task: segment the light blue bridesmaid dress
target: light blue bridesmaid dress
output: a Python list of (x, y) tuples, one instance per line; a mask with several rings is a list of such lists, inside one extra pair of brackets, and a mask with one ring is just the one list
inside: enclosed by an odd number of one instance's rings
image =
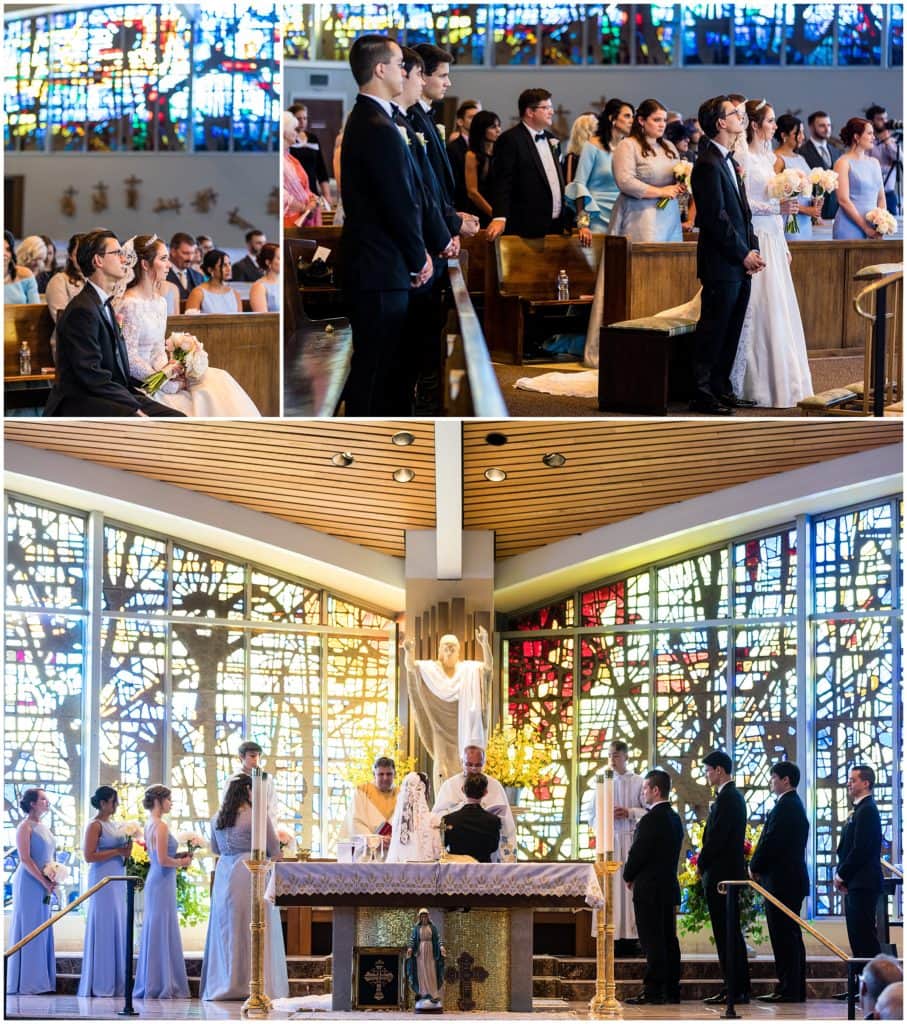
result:
[[(38, 994), (56, 991), (56, 977), (53, 929), (49, 928), (10, 958), (7, 969), (6, 992), (12, 994)], [(12, 918), (9, 936), (9, 946), (13, 945), (50, 918), (51, 912), (50, 904), (43, 901), (48, 891), (20, 863), (14, 873), (12, 882), (13, 898)], [(49, 830), (39, 822), (32, 825), (29, 847), (30, 856), (40, 871), (55, 858), (55, 839)]]
[[(237, 816), (234, 826), (220, 830), (215, 828), (216, 817), (212, 821), (212, 850), (220, 855), (216, 867), (201, 976), (200, 997), (205, 1000), (236, 1000), (248, 998), (250, 985), (251, 941), (250, 929), (251, 905), (250, 873), (243, 862), (251, 853), (252, 810), (246, 806)], [(278, 907), (265, 903), (264, 990), (269, 998), (285, 998), (289, 992), (285, 950)], [(270, 819), (267, 824), (267, 851), (269, 858), (279, 854), (279, 843)]]
[(568, 205), (575, 209), (577, 198), (585, 198), (584, 212), (590, 215), (589, 228), (592, 233), (606, 233), (613, 208), (619, 196), (619, 190), (612, 171), (612, 153), (588, 141), (583, 146), (574, 179), (564, 190)]
[[(144, 887), (144, 917), (134, 992), (135, 998), (189, 998), (189, 990), (178, 919), (176, 897), (176, 868), (160, 866), (153, 839), (153, 830), (149, 827), (145, 830), (151, 866)], [(172, 858), (177, 850), (177, 841), (171, 833), (168, 837), (167, 853)]]
[[(813, 229), (812, 218), (807, 214), (797, 213), (797, 222), (800, 232), (792, 234), (785, 229), (785, 237), (794, 240), (813, 240)], [(786, 156), (782, 158), (785, 168), (789, 168), (799, 170), (808, 176), (810, 172), (809, 166), (801, 155), (797, 154), (793, 156)], [(813, 202), (812, 195), (808, 191), (799, 198), (799, 206), (810, 206)], [(785, 226), (789, 219), (785, 216)]]
[[(81, 977), (77, 994), (82, 997), (114, 997), (125, 993), (126, 920), (126, 885), (121, 882), (111, 882), (89, 899)], [(120, 856), (90, 864), (88, 878), (89, 888), (111, 875), (123, 875), (125, 871), (124, 857)], [(124, 847), (124, 840), (116, 825), (109, 820), (99, 822), (102, 830), (96, 850), (101, 851)]]
[[(878, 205), (878, 195), (882, 185), (881, 165), (873, 156), (852, 160), (847, 162), (850, 199), (860, 214), (864, 215)], [(867, 237), (862, 229), (839, 207), (833, 223), (833, 239), (863, 239)]]
[(267, 312), (279, 312), (280, 308), (279, 284), (276, 283), (272, 284), (266, 283), (265, 285), (267, 308)]

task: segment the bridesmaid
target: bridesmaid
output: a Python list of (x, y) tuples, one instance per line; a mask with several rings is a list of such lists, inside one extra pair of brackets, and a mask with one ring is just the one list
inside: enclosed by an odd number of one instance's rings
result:
[[(775, 159), (774, 170), (776, 174), (788, 168), (799, 170), (808, 177), (811, 169), (798, 151), (805, 141), (802, 122), (792, 114), (783, 114), (777, 118), (775, 137), (779, 144), (775, 151)], [(803, 240), (811, 240), (813, 236), (813, 218), (821, 218), (824, 197), (813, 198), (808, 192), (799, 197), (799, 210), (797, 217), (799, 232), (792, 235), (785, 229), (785, 234), (788, 239)]]
[[(251, 954), (249, 925), (251, 910), (250, 876), (244, 862), (251, 852), (252, 838), (251, 777), (241, 772), (230, 780), (219, 812), (212, 821), (212, 850), (219, 855), (215, 873), (200, 985), (201, 998), (205, 1000), (243, 1000), (249, 995)], [(285, 952), (278, 908), (268, 903), (265, 909), (265, 991), (273, 998), (287, 997), (289, 991)], [(272, 860), (279, 856), (279, 842), (272, 823), (267, 819), (267, 854)]]
[[(84, 997), (112, 997), (125, 993), (126, 919), (126, 896), (125, 883), (109, 883), (89, 899), (81, 974), (78, 995)], [(125, 860), (130, 856), (132, 841), (124, 838), (112, 820), (118, 806), (118, 792), (109, 786), (100, 786), (89, 800), (98, 813), (86, 828), (83, 844), (83, 860), (90, 865), (88, 880), (90, 888), (109, 875), (125, 874)]]
[(612, 172), (612, 158), (615, 147), (629, 134), (634, 122), (634, 111), (631, 104), (613, 97), (607, 103), (598, 119), (595, 136), (583, 145), (574, 179), (565, 189), (566, 201), (576, 207), (579, 242), (584, 247), (591, 247), (593, 233), (606, 233), (613, 208), (619, 195), (619, 189)]
[(251, 285), (249, 295), (250, 308), (252, 312), (260, 313), (265, 312), (279, 312), (280, 306), (280, 297), (279, 293), (281, 264), (280, 247), (274, 243), (265, 243), (257, 257), (257, 262), (265, 274)]
[(202, 265), (204, 273), (208, 276), (208, 280), (191, 291), (186, 301), (185, 312), (196, 310), (204, 314), (229, 314), (242, 312), (242, 303), (238, 292), (226, 283), (231, 279), (232, 267), (229, 255), (222, 250), (212, 249), (205, 254)]
[[(19, 863), (12, 880), (13, 902), (9, 942), (12, 946), (50, 918), (51, 911), (49, 898), (55, 886), (43, 873), (43, 868), (55, 859), (55, 839), (39, 819), (49, 810), (50, 804), (44, 789), (33, 788), (25, 791), (19, 804), (26, 817), (18, 826), (16, 835)], [(49, 928), (10, 958), (7, 969), (6, 990), (8, 994), (37, 994), (57, 991), (53, 929)]]
[(189, 998), (189, 990), (178, 920), (176, 897), (176, 868), (187, 867), (191, 860), (190, 852), (176, 857), (177, 841), (170, 833), (164, 817), (172, 808), (171, 789), (162, 785), (155, 785), (146, 790), (142, 806), (151, 812), (145, 830), (145, 838), (151, 864), (145, 884), (145, 908), (134, 993), (136, 998)]
[(875, 208), (887, 209), (880, 163), (870, 154), (875, 139), (872, 123), (864, 118), (854, 117), (849, 120), (841, 130), (840, 137), (849, 150), (835, 162), (834, 169), (839, 178), (837, 194), (839, 207), (833, 223), (833, 239), (847, 239), (880, 238), (879, 234), (865, 218), (866, 213)]

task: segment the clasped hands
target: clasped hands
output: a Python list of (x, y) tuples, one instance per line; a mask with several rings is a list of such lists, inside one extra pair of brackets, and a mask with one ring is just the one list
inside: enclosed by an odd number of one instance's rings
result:
[(765, 268), (766, 264), (760, 253), (756, 250), (751, 250), (747, 255), (743, 261), (743, 265), (749, 275), (751, 276), (759, 272)]

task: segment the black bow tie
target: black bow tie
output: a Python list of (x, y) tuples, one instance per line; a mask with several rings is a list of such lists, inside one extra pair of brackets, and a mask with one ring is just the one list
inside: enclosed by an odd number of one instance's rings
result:
[(534, 141), (538, 142), (539, 141), (544, 141), (546, 137), (545, 131), (541, 131), (534, 135)]
[(725, 157), (726, 161), (733, 162), (733, 152), (729, 150)]
[(392, 118), (396, 119), (401, 112), (401, 108), (397, 105), (392, 103), (391, 106), (392, 114)]

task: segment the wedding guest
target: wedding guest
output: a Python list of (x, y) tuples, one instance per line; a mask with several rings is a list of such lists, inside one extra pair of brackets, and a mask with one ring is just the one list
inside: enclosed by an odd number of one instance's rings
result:
[(871, 154), (874, 138), (872, 123), (863, 118), (854, 117), (849, 120), (841, 131), (841, 139), (849, 149), (836, 161), (834, 169), (838, 175), (837, 199), (839, 208), (835, 216), (832, 238), (841, 239), (880, 238), (880, 234), (866, 219), (866, 213), (875, 208), (886, 209), (885, 195), (880, 164)]
[[(46, 286), (45, 299), (48, 310), (55, 325), (60, 314), (74, 297), (85, 287), (85, 281), (77, 265), (76, 254), (81, 234), (73, 234), (69, 240), (67, 248), (67, 260), (62, 270), (53, 275)], [(56, 325), (50, 339), (51, 351), (56, 362)]]
[(613, 150), (630, 132), (634, 119), (633, 107), (621, 99), (611, 98), (607, 103), (598, 118), (595, 133), (583, 146), (575, 176), (565, 190), (566, 202), (576, 208), (580, 243), (585, 247), (591, 247), (593, 233), (606, 234), (612, 210), (620, 193), (612, 171)]
[(209, 236), (205, 234), (196, 236), (196, 245), (201, 251), (202, 257), (209, 251), (215, 247), (213, 239)]
[(226, 283), (232, 279), (232, 269), (229, 255), (221, 250), (213, 249), (204, 256), (202, 267), (209, 280), (195, 287), (187, 298), (185, 311), (198, 310), (204, 314), (229, 314), (242, 312), (242, 302), (238, 292)]
[(470, 128), (474, 116), (483, 109), (478, 100), (467, 99), (461, 103), (456, 112), (455, 128), (447, 142), (446, 149), (454, 178), (454, 204), (457, 209), (468, 210), (468, 205), (465, 176), (465, 161), (469, 146)]
[(177, 232), (172, 237), (169, 244), (170, 250), (169, 254), (171, 266), (167, 279), (177, 287), (180, 301), (185, 301), (191, 291), (203, 282), (204, 278), (203, 274), (192, 267), (192, 261), (195, 255), (196, 243), (192, 236), (184, 232)]
[[(125, 960), (127, 944), (126, 925), (126, 883), (110, 883), (93, 895), (88, 903), (81, 974), (78, 991), (80, 997), (110, 997), (123, 995), (125, 991)], [(118, 794), (111, 786), (100, 786), (89, 800), (97, 812), (86, 828), (83, 843), (83, 860), (90, 865), (87, 885), (94, 886), (107, 876), (125, 874), (125, 860), (131, 853), (132, 840), (126, 837), (112, 819), (118, 808)]]
[(479, 219), (480, 227), (485, 228), (490, 223), (492, 212), (492, 183), (494, 147), (501, 133), (501, 123), (497, 114), (492, 111), (479, 111), (470, 120), (468, 147), (464, 163), (465, 187), (465, 203), (461, 206), (466, 211), (475, 214)]
[(36, 285), (39, 293), (43, 293), (43, 286), (47, 281), (40, 275), (44, 274), (47, 257), (47, 247), (40, 235), (32, 235), (24, 237), (16, 250), (16, 261), (19, 266), (28, 269), (34, 276)]
[(267, 240), (265, 233), (257, 229), (250, 229), (245, 235), (247, 254), (233, 265), (232, 272), (232, 280), (239, 282), (255, 282), (263, 276), (263, 272), (258, 262), (258, 256)]
[(11, 232), (4, 230), (4, 304), (29, 304), (38, 303), (39, 299), (36, 280), (32, 272), (25, 267), (17, 264), (14, 238)]
[(282, 113), (282, 137), (283, 145), (282, 168), (283, 192), (283, 218), (285, 227), (312, 226), (321, 226), (321, 210), (319, 198), (313, 191), (306, 171), (290, 151), (297, 137), (297, 122), (295, 116), (287, 110)]
[(279, 244), (271, 243), (265, 243), (257, 255), (257, 261), (263, 275), (251, 285), (249, 296), (250, 308), (252, 312), (280, 312), (280, 273), (281, 261)]
[(57, 265), (56, 252), (56, 246), (53, 240), (47, 235), (39, 235), (40, 239), (44, 243), (46, 251), (46, 256), (44, 264), (36, 276), (39, 294), (45, 294), (47, 284), (54, 274), (60, 269)]
[(701, 127), (697, 119), (693, 117), (684, 120), (683, 123), (688, 135), (689, 143), (688, 159), (693, 163), (698, 155), (698, 149), (703, 135)]
[(569, 186), (574, 179), (582, 150), (587, 142), (597, 134), (598, 118), (594, 113), (586, 112), (577, 117), (573, 123), (565, 150), (565, 155), (563, 161), (563, 174), (565, 186)]
[[(245, 864), (252, 850), (252, 778), (241, 772), (230, 780), (218, 814), (212, 820), (211, 849), (218, 857), (211, 894), (210, 912), (201, 973), (200, 990), (202, 1000), (238, 1000), (247, 998), (250, 991), (251, 956), (249, 923), (251, 915), (251, 894), (249, 874)], [(266, 902), (264, 928), (264, 989), (270, 998), (285, 998), (289, 992), (286, 957), (279, 911), (274, 904)], [(266, 855), (273, 860), (280, 858), (280, 844), (272, 823), (267, 818)]]
[(682, 242), (680, 210), (677, 202), (669, 201), (664, 209), (657, 209), (659, 199), (675, 200), (683, 190), (683, 186), (675, 181), (673, 169), (678, 160), (677, 150), (663, 138), (666, 124), (666, 109), (656, 99), (646, 99), (638, 108), (629, 136), (619, 143), (614, 152), (612, 168), (620, 193), (611, 215), (608, 231), (610, 235), (623, 235), (635, 242)]
[(883, 183), (888, 211), (895, 217), (900, 213), (900, 197), (898, 193), (898, 178), (899, 168), (902, 162), (902, 151), (900, 137), (893, 132), (886, 108), (878, 105), (872, 105), (865, 112), (866, 118), (871, 121), (875, 135), (875, 140), (870, 154), (879, 161), (883, 177)]
[[(44, 873), (44, 868), (55, 860), (56, 848), (54, 836), (40, 820), (51, 806), (44, 789), (31, 787), (22, 794), (20, 808), (26, 816), (16, 829), (16, 845), (19, 861), (12, 878), (12, 914), (8, 942), (12, 946), (49, 919), (51, 912), (50, 899), (55, 885)], [(8, 960), (6, 978), (6, 993), (11, 994), (36, 994), (56, 991), (56, 977), (53, 929), (49, 928)]]
[[(801, 147), (800, 152), (811, 169), (816, 168), (832, 169), (843, 153), (832, 141), (832, 123), (828, 113), (820, 109), (810, 114), (807, 119), (809, 138)], [(838, 198), (836, 193), (832, 193), (825, 197), (822, 216), (824, 220), (834, 220), (838, 207)]]
[(318, 139), (309, 129), (309, 114), (307, 106), (302, 103), (294, 103), (289, 108), (289, 112), (293, 114), (297, 123), (297, 142), (290, 150), (291, 154), (305, 170), (311, 189), (314, 194), (322, 197), (328, 205), (333, 205), (333, 198), (329, 177)]
[[(802, 122), (795, 115), (785, 114), (777, 118), (776, 133), (775, 137), (779, 144), (775, 150), (775, 158), (774, 169), (776, 174), (787, 168), (799, 170), (808, 177), (811, 169), (799, 151), (804, 139)], [(797, 215), (798, 232), (792, 234), (785, 229), (786, 237), (801, 240), (810, 240), (813, 236), (813, 219), (822, 217), (823, 197), (813, 199), (809, 190), (798, 198), (799, 209)]]
[(144, 886), (144, 913), (134, 992), (135, 998), (189, 998), (189, 990), (178, 918), (176, 894), (176, 870), (188, 866), (192, 858), (191, 852), (177, 855), (177, 839), (170, 834), (165, 818), (172, 808), (171, 789), (162, 785), (153, 785), (144, 792), (143, 807), (150, 812), (145, 831), (145, 840), (150, 860), (150, 867)]
[(447, 142), (447, 147), (449, 155), (454, 143), (463, 143), (462, 150), (464, 155), (472, 119), (476, 113), (483, 109), (481, 102), (473, 99), (467, 99), (461, 103), (456, 112), (454, 129)]

